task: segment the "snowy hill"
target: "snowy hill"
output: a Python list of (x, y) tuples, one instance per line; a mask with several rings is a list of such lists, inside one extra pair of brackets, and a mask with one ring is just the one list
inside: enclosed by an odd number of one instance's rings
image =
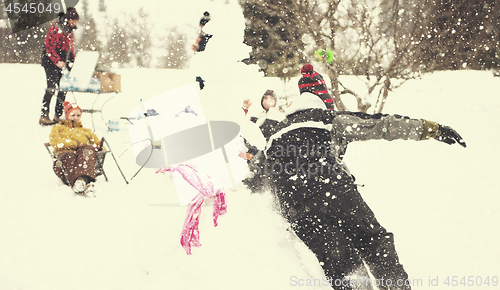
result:
[[(110, 157), (104, 166), (111, 181), (98, 180), (98, 199), (75, 198), (70, 188), (63, 185), (52, 172), (50, 158), (43, 146), (51, 129), (37, 125), (38, 107), (44, 87), (42, 68), (36, 65), (1, 64), (0, 71), (7, 107), (1, 117), (4, 138), (2, 170), (3, 189), (0, 199), (0, 289), (235, 289), (289, 289), (292, 277), (321, 279), (321, 270), (310, 253), (286, 232), (286, 226), (273, 211), (270, 197), (266, 195), (251, 195), (242, 185), (228, 192), (228, 213), (220, 218), (217, 229), (211, 225), (211, 208), (207, 206), (202, 210), (201, 248), (194, 248), (192, 256), (187, 256), (178, 242), (186, 208), (179, 206), (172, 183), (166, 176), (154, 174), (154, 170), (144, 169), (127, 186)], [(434, 120), (455, 127), (469, 145), (466, 149), (437, 142), (374, 141), (351, 144), (346, 159), (359, 184), (364, 184), (360, 191), (383, 225), (394, 233), (400, 258), (412, 279), (421, 280), (423, 285), (414, 289), (435, 288), (429, 285), (429, 279), (439, 278), (440, 289), (448, 289), (443, 283), (447, 276), (479, 276), (485, 279), (499, 273), (497, 239), (499, 188), (496, 178), (499, 159), (496, 145), (499, 141), (497, 112), (500, 108), (500, 80), (487, 72), (462, 71), (458, 72), (438, 72), (407, 83), (392, 94), (386, 107), (386, 113), (397, 113)], [(131, 154), (126, 122), (121, 120), (119, 132), (106, 132), (105, 121), (126, 115), (137, 103), (139, 96), (152, 95), (169, 88), (151, 78), (170, 79), (190, 73), (182, 70), (123, 70), (123, 93), (103, 96), (94, 105), (97, 109), (106, 101), (102, 114), (84, 115), (83, 123), (90, 128), (93, 121), (97, 134), (107, 138), (128, 180), (138, 169)], [(79, 104), (85, 108), (93, 105), (94, 97), (84, 94), (75, 94)], [(147, 86), (148, 90), (132, 87), (136, 82)], [(30, 79), (31, 86), (23, 85)], [(283, 85), (276, 81), (275, 88)]]

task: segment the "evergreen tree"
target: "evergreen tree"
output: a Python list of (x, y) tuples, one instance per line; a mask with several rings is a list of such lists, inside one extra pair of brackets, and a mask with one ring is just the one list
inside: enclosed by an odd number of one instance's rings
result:
[(247, 21), (247, 26), (245, 30), (244, 43), (252, 47), (252, 51), (249, 58), (244, 61), (248, 63), (258, 64), (267, 76), (277, 76), (284, 79), (289, 78), (297, 74), (300, 69), (298, 65), (304, 58), (304, 43), (300, 40), (303, 33), (295, 20), (297, 16), (295, 12), (289, 9), (292, 5), (293, 0), (270, 0), (266, 1), (256, 0), (242, 0), (240, 3), (243, 8), (243, 13)]
[(130, 39), (129, 46), (130, 44), (129, 50), (131, 54), (131, 57), (134, 61), (136, 66), (141, 67), (150, 67), (151, 63), (151, 56), (152, 42), (150, 37), (151, 27), (148, 21), (148, 15), (142, 7), (138, 11), (138, 16), (131, 16), (130, 24), (126, 28)]
[(427, 34), (422, 37), (422, 57), (429, 59), (428, 71), (437, 69), (441, 70), (469, 68), (476, 69), (487, 69), (500, 67), (499, 51), (500, 3), (495, 0), (470, 0), (466, 1), (450, 0), (441, 0), (439, 1), (429, 1), (428, 5), (432, 7), (430, 14), (430, 21)]
[(13, 38), (12, 34), (8, 28), (4, 27), (3, 27), (1, 28), (0, 29), (0, 62), (3, 63), (7, 63), (14, 62), (16, 58), (15, 56), (14, 47), (14, 43), (12, 39)]
[(17, 19), (9, 19), (7, 13), (3, 4), (0, 4), (0, 39), (1, 43), (0, 48), (0, 62), (39, 63), (47, 30), (50, 23), (38, 24), (36, 22), (43, 18), (35, 16), (31, 17), (23, 18), (23, 23), (21, 26), (29, 28), (23, 29), (18, 28), (14, 31), (11, 25), (13, 22), (17, 22)]
[(116, 63), (121, 67), (128, 66), (131, 60), (131, 56), (130, 49), (128, 45), (130, 38), (124, 28), (117, 23), (116, 19), (112, 27), (112, 32), (111, 37), (108, 41), (106, 51), (106, 62), (111, 64)]
[(6, 36), (7, 44), (6, 46), (9, 51), (6, 53), (12, 57), (10, 62), (29, 63), (40, 63), (43, 46), (45, 39), (46, 34), (50, 25), (51, 24), (43, 24), (37, 27), (19, 31), (15, 33), (10, 33)]
[(166, 68), (172, 68), (181, 69), (186, 67), (188, 62), (187, 37), (185, 34), (179, 32), (175, 27), (168, 30), (166, 40), (164, 45), (165, 49), (165, 54), (160, 61), (161, 67)]
[(75, 50), (81, 50), (102, 51), (102, 45), (98, 38), (98, 32), (95, 20), (94, 19), (88, 8), (88, 0), (82, 0), (81, 5), (82, 9), (80, 14), (80, 18), (77, 31), (78, 35), (75, 41)]
[(106, 11), (106, 7), (105, 2), (104, 0), (99, 0), (99, 10), (100, 12), (104, 12)]

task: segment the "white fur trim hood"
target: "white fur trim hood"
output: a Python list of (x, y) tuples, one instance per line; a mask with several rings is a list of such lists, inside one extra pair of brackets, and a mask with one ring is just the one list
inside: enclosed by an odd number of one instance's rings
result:
[(256, 123), (258, 125), (256, 126), (261, 126), (264, 122), (267, 119), (274, 120), (278, 122), (283, 121), (281, 120), (285, 119), (285, 115), (277, 108), (275, 107), (271, 107), (267, 112), (260, 116), (259, 117)]
[(327, 108), (323, 101), (318, 96), (308, 92), (304, 92), (298, 97), (294, 99), (290, 105), (285, 111), (285, 115), (287, 116), (296, 112), (308, 109), (317, 108), (326, 110)]

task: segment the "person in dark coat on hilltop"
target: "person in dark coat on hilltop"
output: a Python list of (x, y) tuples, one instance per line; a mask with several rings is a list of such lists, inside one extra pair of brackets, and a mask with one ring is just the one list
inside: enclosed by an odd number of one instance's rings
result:
[(299, 79), (298, 83), (300, 94), (307, 92), (313, 93), (321, 98), (325, 104), (327, 108), (333, 110), (334, 108), (334, 101), (329, 92), (328, 91), (326, 84), (322, 76), (317, 72), (316, 72), (311, 64), (304, 64), (301, 70), (302, 77)]
[(47, 84), (47, 88), (43, 97), (41, 110), (41, 114), (39, 122), (42, 125), (52, 125), (58, 122), (63, 112), (63, 103), (65, 100), (66, 92), (58, 91), (57, 96), (54, 119), (50, 119), (49, 114), (51, 99), (59, 87), (63, 68), (70, 70), (75, 59), (74, 44), (74, 36), (73, 32), (79, 19), (79, 16), (75, 8), (70, 7), (65, 14), (61, 13), (57, 22), (53, 23), (50, 27), (47, 33), (42, 54), (41, 63), (45, 71)]
[(201, 19), (199, 24), (200, 28), (200, 32), (198, 37), (196, 40), (195, 44), (193, 44), (192, 49), (196, 52), (200, 52), (204, 51), (209, 40), (213, 35), (208, 34), (203, 31), (204, 26), (210, 21), (210, 15), (208, 11), (204, 11), (204, 15)]
[[(325, 276), (334, 289), (352, 289), (360, 285), (377, 285), (378, 289), (411, 289), (406, 271), (400, 263), (395, 248), (393, 234), (387, 231), (377, 220), (374, 214), (362, 198), (352, 176), (340, 157), (339, 140), (350, 142), (367, 140), (384, 139), (389, 141), (398, 139), (415, 141), (433, 139), (450, 144), (466, 145), (459, 134), (451, 128), (430, 121), (393, 115), (377, 114), (373, 115), (357, 112), (343, 112), (327, 110), (324, 101), (311, 93), (305, 92), (293, 102), (285, 112), (286, 119), (275, 126), (266, 146), (266, 172), (272, 180), (273, 192), (279, 204), (281, 213), (288, 221), (296, 234), (316, 256), (324, 270)], [(369, 279), (368, 270), (376, 280)]]

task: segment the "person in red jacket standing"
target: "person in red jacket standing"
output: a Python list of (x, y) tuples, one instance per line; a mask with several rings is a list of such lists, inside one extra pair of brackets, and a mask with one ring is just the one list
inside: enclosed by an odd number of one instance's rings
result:
[(301, 94), (305, 92), (309, 92), (314, 94), (320, 97), (325, 104), (327, 109), (334, 110), (334, 101), (328, 91), (327, 87), (323, 78), (318, 72), (316, 72), (311, 64), (305, 64), (301, 69), (302, 76), (299, 80), (298, 84), (300, 93)]
[(49, 118), (49, 109), (52, 98), (59, 86), (60, 80), (62, 76), (62, 70), (66, 68), (71, 71), (71, 65), (74, 61), (75, 57), (74, 46), (74, 36), (73, 32), (79, 19), (79, 16), (75, 8), (70, 7), (65, 14), (60, 14), (58, 21), (52, 24), (48, 31), (44, 44), (44, 48), (42, 53), (41, 64), (44, 68), (46, 75), (47, 83), (47, 87), (42, 101), (41, 114), (39, 122), (42, 125), (52, 125), (58, 122), (63, 112), (63, 103), (65, 100), (66, 92), (59, 91), (57, 95), (57, 100), (55, 110), (54, 121)]

